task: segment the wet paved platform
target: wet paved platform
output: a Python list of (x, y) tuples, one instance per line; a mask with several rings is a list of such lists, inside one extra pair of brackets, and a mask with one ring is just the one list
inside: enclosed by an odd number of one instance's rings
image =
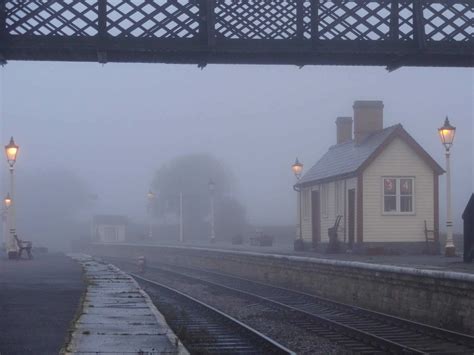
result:
[[(208, 248), (213, 248), (240, 251), (248, 251), (273, 254), (299, 256), (322, 259), (349, 261), (375, 264), (388, 265), (421, 269), (470, 273), (474, 274), (474, 263), (464, 263), (462, 256), (446, 257), (443, 255), (428, 255), (424, 254), (414, 255), (374, 255), (354, 254), (349, 252), (333, 254), (318, 253), (310, 251), (299, 252), (293, 251), (293, 245), (277, 245), (270, 247), (264, 247), (247, 245), (237, 246), (227, 243), (218, 243), (214, 246), (207, 245)], [(205, 245), (194, 245), (197, 247), (202, 247)]]
[(67, 354), (187, 354), (186, 350), (169, 327), (148, 296), (132, 278), (114, 266), (94, 259), (84, 254), (70, 255), (83, 266), (87, 280), (87, 292), (83, 303), (82, 312), (75, 324), (71, 339), (67, 347)]
[(80, 303), (81, 296), (85, 288), (80, 265), (63, 254), (48, 253), (44, 254), (35, 253), (33, 260), (8, 260), (2, 256), (0, 260), (0, 354), (4, 355), (21, 354), (40, 354), (44, 355), (53, 354), (58, 354), (65, 343), (68, 331)]

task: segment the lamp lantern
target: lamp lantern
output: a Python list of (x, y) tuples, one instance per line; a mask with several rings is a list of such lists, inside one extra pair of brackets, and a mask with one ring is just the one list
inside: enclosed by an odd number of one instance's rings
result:
[(209, 190), (211, 193), (215, 191), (215, 182), (211, 179), (210, 178), (208, 185)]
[(299, 162), (298, 158), (296, 158), (295, 162), (291, 167), (291, 168), (293, 172), (297, 178), (298, 179), (300, 178), (303, 170), (303, 164)]
[(148, 199), (151, 200), (155, 197), (155, 193), (151, 190), (149, 190), (147, 194)]
[(456, 128), (450, 124), (448, 117), (446, 117), (445, 121), (443, 126), (438, 129), (439, 135), (442, 143), (445, 147), (448, 151), (449, 150), (453, 143), (455, 135)]
[(4, 198), (4, 204), (6, 208), (10, 207), (10, 206), (12, 202), (12, 198), (11, 200), (10, 194), (6, 194), (8, 195)]
[(13, 136), (12, 136), (8, 145), (5, 146), (5, 151), (8, 163), (11, 169), (12, 169), (16, 161), (17, 155), (19, 150), (19, 146), (15, 144)]

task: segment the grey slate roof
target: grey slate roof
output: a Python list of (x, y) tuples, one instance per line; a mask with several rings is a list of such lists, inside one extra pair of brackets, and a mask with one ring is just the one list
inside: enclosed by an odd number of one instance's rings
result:
[(311, 169), (307, 171), (299, 181), (297, 185), (323, 180), (342, 175), (349, 175), (356, 172), (359, 168), (396, 129), (403, 127), (399, 124), (386, 128), (370, 135), (360, 144), (356, 144), (354, 140), (344, 143), (331, 146), (327, 152), (322, 157)]

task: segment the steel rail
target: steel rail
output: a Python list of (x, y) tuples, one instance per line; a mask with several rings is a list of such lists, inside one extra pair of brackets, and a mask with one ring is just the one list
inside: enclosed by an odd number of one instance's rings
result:
[[(195, 272), (206, 273), (218, 277), (222, 277), (248, 283), (262, 287), (272, 288), (271, 289), (290, 293), (291, 297), (304, 297), (317, 303), (331, 306), (338, 309), (343, 312), (347, 312), (346, 316), (362, 317), (359, 322), (373, 320), (405, 331), (410, 330), (414, 336), (428, 336), (434, 342), (441, 340), (467, 347), (464, 351), (459, 352), (459, 349), (452, 349), (450, 353), (467, 353), (472, 354), (474, 347), (474, 337), (464, 334), (443, 329), (385, 314), (337, 302), (305, 293), (291, 290), (284, 288), (237, 277), (206, 270), (201, 270), (191, 269)], [(365, 332), (358, 328), (357, 320), (345, 321), (354, 323), (355, 327), (345, 324), (344, 321), (338, 322), (323, 316), (317, 315), (270, 298), (261, 296), (239, 289), (196, 277), (161, 268), (155, 268), (158, 270), (174, 274), (178, 276), (191, 278), (217, 287), (226, 288), (231, 291), (238, 292), (245, 295), (258, 298), (263, 301), (268, 302), (300, 312), (309, 315), (313, 317), (317, 317), (327, 325), (331, 325), (348, 335), (359, 339), (363, 338), (367, 344), (383, 344), (384, 349), (395, 349), (396, 352), (422, 353), (426, 353), (426, 345), (430, 339), (421, 339), (421, 346), (415, 341), (415, 346), (411, 347), (406, 344), (402, 344), (401, 341), (410, 342), (410, 339), (401, 339), (399, 341), (391, 341), (383, 336), (377, 336), (370, 332)], [(433, 343), (428, 352), (434, 353), (437, 345)], [(387, 338), (394, 337), (393, 329), (389, 329)], [(167, 264), (166, 266), (176, 268), (176, 266)], [(375, 332), (381, 332), (376, 326)], [(192, 270), (183, 267), (178, 268)], [(447, 344), (442, 344), (442, 348)], [(149, 269), (155, 269), (153, 266)], [(421, 351), (418, 347), (422, 347)]]
[[(474, 347), (474, 336), (422, 323), (383, 313), (333, 300), (323, 297), (310, 294), (305, 292), (293, 290), (286, 288), (248, 279), (232, 275), (229, 275), (213, 271), (198, 269), (199, 272), (211, 274), (221, 277), (233, 279), (275, 289), (309, 298), (315, 301), (325, 303), (346, 311), (358, 312), (368, 317), (372, 317), (382, 319), (385, 321), (399, 324), (403, 326), (410, 326), (414, 328), (418, 331), (422, 331), (429, 333), (433, 336), (437, 336), (441, 338), (458, 342), (468, 346)], [(174, 265), (166, 264), (162, 264), (171, 267), (175, 267)]]
[(332, 320), (324, 316), (305, 311), (281, 302), (249, 292), (239, 289), (227, 286), (211, 281), (169, 270), (165, 270), (160, 268), (148, 267), (150, 269), (155, 269), (159, 271), (163, 271), (193, 280), (198, 280), (203, 283), (216, 287), (228, 290), (260, 301), (266, 303), (270, 306), (276, 307), (282, 310), (289, 310), (303, 316), (308, 319), (316, 319), (320, 323), (324, 325), (328, 328), (343, 334), (351, 338), (360, 341), (365, 344), (380, 350), (395, 354), (425, 354), (425, 352), (391, 341), (337, 321)]
[[(307, 330), (349, 349), (356, 351), (356, 353), (371, 354), (384, 354), (387, 352), (380, 350), (380, 344), (376, 345), (368, 343), (366, 338), (363, 339), (366, 341), (361, 341), (360, 332), (357, 331), (357, 334), (345, 335), (345, 329), (341, 329), (331, 322), (320, 325), (321, 321), (315, 323), (314, 316), (305, 314), (298, 311), (293, 311), (293, 316), (296, 312), (297, 317), (292, 317), (288, 322), (299, 327), (303, 327)], [(289, 310), (286, 306), (280, 306), (272, 302), (268, 302), (257, 297), (257, 309), (262, 307), (264, 304), (270, 308), (277, 309), (285, 312)], [(106, 257), (111, 262), (120, 262), (121, 265), (126, 264), (135, 266), (137, 265), (133, 263), (120, 258), (112, 257)], [(203, 280), (197, 279), (183, 274), (173, 273), (175, 277), (178, 276), (186, 279), (187, 280), (198, 281), (212, 286), (212, 284)], [(234, 295), (238, 292), (241, 297), (245, 297), (254, 301), (256, 300), (256, 296), (241, 292), (230, 290)], [(163, 269), (152, 267), (147, 267), (150, 269), (155, 269), (161, 272), (170, 272)], [(220, 285), (218, 287), (223, 288)]]
[[(163, 296), (163, 291), (167, 292), (173, 295), (173, 301), (179, 300), (182, 304), (184, 302), (191, 305), (193, 309), (198, 308), (205, 311), (208, 316), (205, 320), (210, 326), (215, 327), (215, 322), (217, 319), (220, 324), (224, 323), (234, 330), (228, 335), (231, 339), (235, 337), (236, 332), (246, 340), (248, 344), (254, 345), (254, 349), (245, 347), (245, 345), (239, 349), (239, 353), (255, 353), (260, 354), (264, 353), (273, 354), (278, 354), (295, 355), (295, 353), (267, 336), (225, 313), (191, 296), (170, 287), (131, 272), (130, 275), (138, 281), (160, 289), (160, 296)], [(236, 345), (234, 340), (234, 345), (223, 348), (219, 343), (207, 345), (208, 349), (206, 351), (210, 353), (213, 352), (223, 353), (227, 350), (234, 351)], [(198, 317), (203, 317), (194, 315), (193, 321)]]

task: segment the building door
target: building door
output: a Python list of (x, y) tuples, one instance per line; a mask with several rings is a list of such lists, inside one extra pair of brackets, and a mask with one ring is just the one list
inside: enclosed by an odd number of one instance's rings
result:
[(321, 240), (321, 233), (320, 210), (320, 195), (319, 191), (312, 191), (311, 194), (311, 200), (312, 222), (312, 239), (313, 247), (316, 247), (317, 245)]
[(349, 189), (348, 192), (348, 238), (349, 248), (352, 249), (354, 243), (355, 237), (355, 206), (356, 208), (355, 201), (355, 189)]

